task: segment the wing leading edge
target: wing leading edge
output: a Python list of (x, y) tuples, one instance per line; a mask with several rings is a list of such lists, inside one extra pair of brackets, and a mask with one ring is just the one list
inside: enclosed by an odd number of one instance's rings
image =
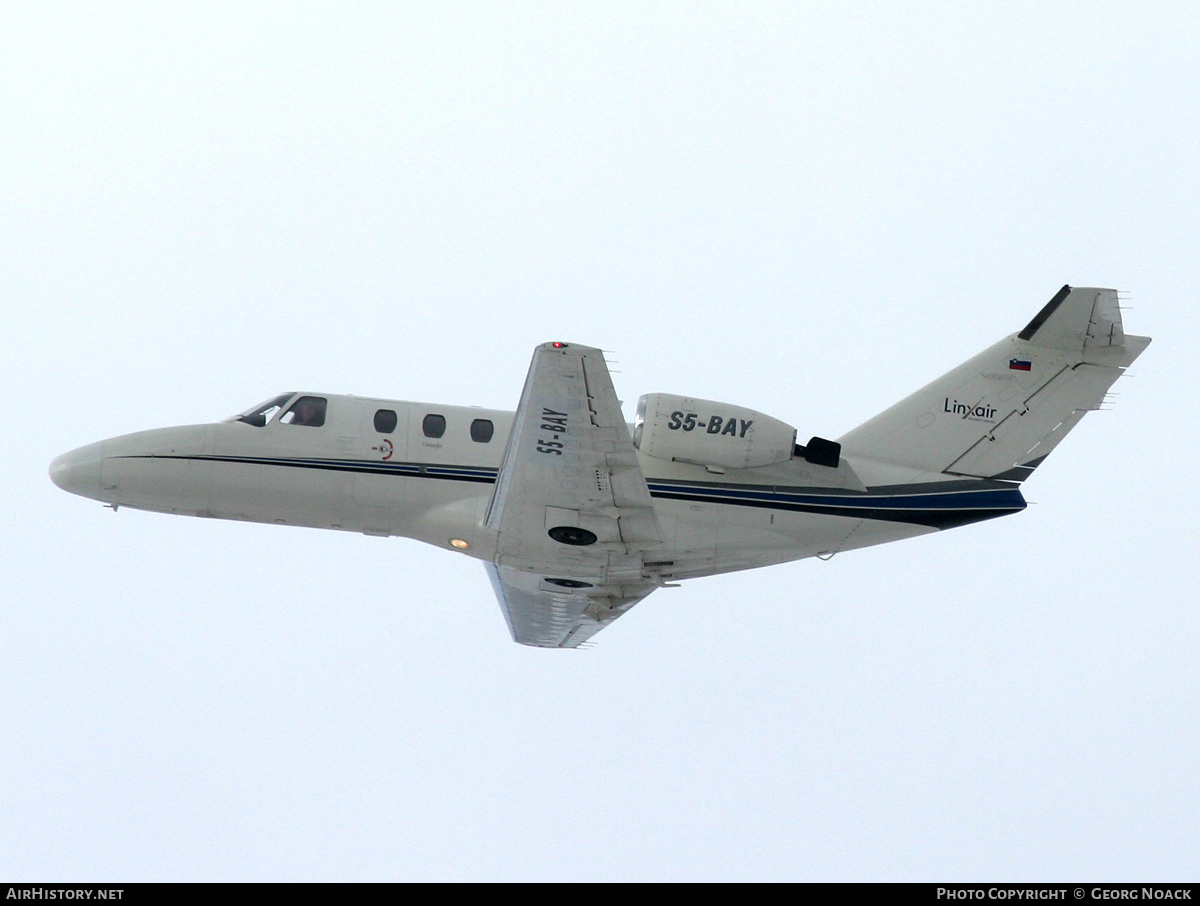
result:
[(498, 533), (496, 557), (488, 570), (515, 642), (541, 647), (577, 647), (658, 587), (643, 575), (643, 552), (661, 546), (662, 540), (648, 490), (601, 350), (573, 344), (547, 343), (535, 349), (485, 523)]

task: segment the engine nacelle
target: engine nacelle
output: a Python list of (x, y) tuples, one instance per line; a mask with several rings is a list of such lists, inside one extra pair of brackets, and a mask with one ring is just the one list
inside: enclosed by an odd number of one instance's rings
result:
[(790, 461), (795, 447), (796, 429), (778, 420), (753, 410), (724, 403), (660, 393), (643, 395), (638, 402), (633, 441), (643, 454), (657, 458), (720, 468), (745, 469), (760, 467)]

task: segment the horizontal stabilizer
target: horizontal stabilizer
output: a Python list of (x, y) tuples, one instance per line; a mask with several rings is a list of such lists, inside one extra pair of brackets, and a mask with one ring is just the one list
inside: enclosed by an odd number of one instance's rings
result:
[(1075, 351), (1088, 347), (1122, 346), (1125, 341), (1117, 291), (1110, 289), (1088, 288), (1073, 288), (1066, 284), (1017, 336), (1020, 340), (1044, 347)]

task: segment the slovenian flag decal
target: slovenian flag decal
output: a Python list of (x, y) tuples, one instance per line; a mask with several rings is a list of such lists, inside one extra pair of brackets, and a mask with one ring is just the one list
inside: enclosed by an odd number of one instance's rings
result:
[(1009, 360), (1009, 370), (1027, 371), (1031, 371), (1032, 367), (1031, 361), (1014, 358)]

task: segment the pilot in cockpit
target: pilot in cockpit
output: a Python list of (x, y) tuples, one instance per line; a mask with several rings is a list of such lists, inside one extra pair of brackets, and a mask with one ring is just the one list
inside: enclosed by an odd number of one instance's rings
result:
[(302, 397), (292, 408), (285, 419), (288, 424), (316, 427), (322, 426), (325, 421), (326, 409), (325, 400), (314, 397)]

